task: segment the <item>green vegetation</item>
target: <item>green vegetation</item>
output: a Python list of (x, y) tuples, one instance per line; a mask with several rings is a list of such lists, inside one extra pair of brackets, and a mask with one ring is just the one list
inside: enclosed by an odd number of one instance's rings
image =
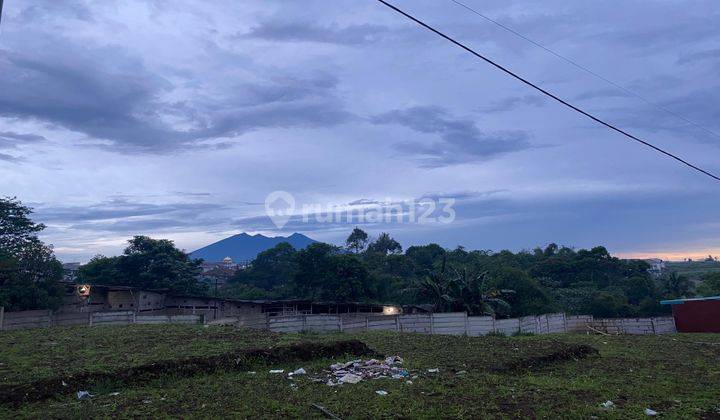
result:
[[(406, 368), (419, 373), (412, 381), (384, 379), (334, 387), (310, 380), (321, 375), (334, 360), (320, 358), (302, 365), (309, 373), (290, 381), (285, 375), (268, 374), (269, 369), (297, 369), (297, 363), (252, 366), (248, 369), (183, 376), (160, 373), (133, 387), (111, 381), (90, 385), (91, 399), (77, 400), (74, 388), (53, 398), (16, 407), (0, 405), (0, 418), (131, 417), (207, 417), (211, 416), (320, 418), (322, 414), (310, 405), (319, 404), (342, 418), (394, 417), (431, 418), (543, 417), (548, 418), (642, 418), (645, 408), (651, 408), (670, 418), (713, 418), (719, 414), (720, 376), (717, 361), (720, 337), (714, 335), (622, 336), (563, 335), (508, 337), (464, 337), (370, 332), (352, 335), (280, 334), (235, 330), (230, 328), (162, 325), (78, 328), (5, 332), (0, 338), (4, 351), (0, 353), (0, 383), (24, 383), (72, 372), (104, 370), (202, 354), (217, 354), (237, 348), (262, 347), (308, 340), (328, 342), (340, 339), (357, 338), (382, 354), (403, 356)], [(586, 344), (598, 350), (600, 355), (581, 358), (546, 357), (566, 348)], [(613, 410), (604, 411), (599, 404), (609, 400), (614, 402)], [(386, 397), (375, 394), (379, 389), (389, 392)], [(431, 368), (439, 368), (437, 375), (426, 371)]]
[(0, 305), (11, 311), (42, 308), (57, 308), (62, 302), (63, 290), (58, 283), (63, 274), (62, 266), (53, 254), (52, 249), (44, 244), (38, 239), (37, 234), (44, 229), (44, 225), (34, 223), (29, 217), (33, 210), (21, 204), (16, 198), (0, 198)]
[(692, 296), (692, 284), (683, 276), (669, 276), (659, 279), (652, 278), (647, 271), (649, 267), (644, 261), (622, 260), (611, 256), (605, 248), (599, 246), (589, 250), (576, 250), (551, 244), (545, 248), (519, 252), (466, 251), (461, 246), (454, 250), (446, 250), (436, 244), (409, 247), (404, 254), (400, 245), (385, 232), (374, 241), (369, 241), (366, 233), (356, 227), (347, 239), (345, 250), (318, 242), (298, 251), (285, 243), (260, 253), (249, 268), (240, 271), (232, 278), (222, 296), (240, 298), (299, 298), (329, 300), (347, 300), (409, 304), (431, 304), (438, 310), (466, 310), (473, 314), (491, 313), (501, 317), (511, 317), (555, 311), (561, 311), (607, 317), (652, 316), (666, 313), (669, 309), (659, 305), (659, 300)]
[(122, 255), (115, 257), (96, 256), (89, 263), (82, 266), (79, 271), (78, 278), (81, 282), (93, 284), (132, 286), (152, 290), (167, 290), (172, 293), (185, 294), (200, 294), (205, 292), (206, 288), (198, 282), (201, 260), (191, 260), (186, 253), (176, 248), (171, 240), (157, 240), (142, 236), (136, 236), (129, 240), (129, 244)]
[(718, 261), (708, 259), (704, 261), (693, 261), (671, 262), (667, 262), (666, 266), (668, 270), (688, 278), (692, 281), (697, 282), (705, 275), (711, 273), (720, 273), (720, 262)]
[(701, 278), (701, 282), (697, 289), (699, 296), (720, 296), (720, 272), (715, 273), (710, 273), (705, 275)]

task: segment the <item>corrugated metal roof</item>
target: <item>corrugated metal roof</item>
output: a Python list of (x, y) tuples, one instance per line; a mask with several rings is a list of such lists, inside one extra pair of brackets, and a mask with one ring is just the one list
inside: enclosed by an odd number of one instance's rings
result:
[(669, 305), (682, 304), (687, 302), (698, 301), (716, 300), (720, 300), (720, 296), (714, 296), (712, 297), (704, 297), (694, 298), (680, 299), (668, 300), (664, 300), (659, 303), (662, 305)]

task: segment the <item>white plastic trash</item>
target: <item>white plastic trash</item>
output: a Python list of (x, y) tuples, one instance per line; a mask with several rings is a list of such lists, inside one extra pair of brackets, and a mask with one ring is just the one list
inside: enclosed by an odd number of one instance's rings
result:
[(657, 416), (658, 414), (658, 412), (649, 408), (646, 408), (644, 412), (645, 415), (650, 416)]
[(339, 379), (340, 382), (345, 383), (354, 384), (358, 383), (362, 380), (361, 376), (350, 373), (347, 373)]
[(272, 374), (280, 374), (284, 373), (284, 369), (279, 369), (277, 370), (270, 370), (269, 373)]
[(379, 395), (384, 396), (388, 395), (388, 392), (383, 390), (378, 390), (374, 392)]
[(307, 374), (306, 370), (304, 368), (300, 368), (288, 374), (291, 376), (296, 375), (303, 375)]

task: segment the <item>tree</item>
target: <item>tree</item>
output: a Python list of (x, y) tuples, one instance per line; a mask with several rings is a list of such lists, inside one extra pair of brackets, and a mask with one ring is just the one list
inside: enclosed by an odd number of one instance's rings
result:
[(661, 282), (665, 296), (672, 298), (690, 297), (692, 294), (692, 283), (689, 278), (683, 275), (680, 275), (676, 272), (672, 272), (662, 277)]
[(353, 252), (357, 254), (364, 250), (368, 242), (368, 234), (364, 231), (356, 227), (355, 227), (351, 233), (346, 240), (346, 247)]
[(128, 241), (128, 245), (121, 256), (113, 257), (97, 256), (79, 270), (78, 277), (83, 282), (108, 285), (128, 286), (146, 289), (162, 289), (177, 294), (200, 294), (206, 292), (206, 287), (198, 282), (198, 277), (201, 271), (200, 265), (203, 261), (198, 259), (191, 260), (187, 254), (176, 248), (173, 242), (169, 240), (158, 240), (143, 236), (136, 236)]
[(720, 296), (720, 273), (710, 273), (703, 276), (700, 284), (697, 289), (698, 295), (705, 297)]
[(318, 297), (322, 294), (322, 288), (331, 270), (331, 256), (336, 253), (335, 248), (328, 244), (318, 242), (310, 245), (304, 249), (298, 251), (297, 258), (297, 270), (294, 277), (294, 285), (296, 297), (304, 297), (310, 299), (314, 299)]
[(273, 289), (273, 288), (289, 284), (292, 280), (297, 270), (297, 252), (293, 246), (286, 242), (283, 242), (270, 249), (260, 252), (253, 261), (249, 268), (237, 271), (230, 283), (242, 283), (268, 291)]
[(29, 218), (33, 211), (15, 198), (0, 198), (0, 305), (11, 311), (38, 309), (56, 309), (62, 302), (64, 291), (59, 282), (63, 274), (62, 265), (55, 257), (51, 248), (45, 245), (35, 235), (44, 229), (44, 225), (35, 223)]
[(383, 232), (377, 239), (368, 246), (368, 252), (371, 252), (385, 255), (390, 254), (397, 254), (402, 252), (402, 246), (387, 233)]

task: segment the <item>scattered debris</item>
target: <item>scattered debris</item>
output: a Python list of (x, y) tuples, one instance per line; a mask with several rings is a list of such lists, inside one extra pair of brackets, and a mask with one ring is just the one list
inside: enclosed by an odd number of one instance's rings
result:
[(427, 370), (429, 374), (430, 373), (439, 373), (439, 368), (432, 368)]
[(116, 396), (120, 395), (120, 392), (113, 392), (107, 395), (111, 396)]
[(379, 395), (384, 396), (388, 395), (388, 392), (383, 390), (378, 390), (374, 392)]
[(87, 399), (92, 397), (94, 396), (87, 391), (78, 391), (77, 394), (77, 399), (80, 400)]
[(646, 408), (644, 412), (645, 415), (650, 416), (657, 416), (659, 413), (656, 411), (649, 408)]
[(270, 370), (269, 373), (272, 374), (280, 374), (284, 373), (284, 369), (278, 369), (276, 370)]
[(324, 407), (318, 404), (314, 403), (311, 406), (322, 412), (323, 414), (329, 418), (336, 420), (341, 420), (341, 418), (331, 412)]
[(352, 373), (347, 373), (339, 379), (340, 382), (345, 383), (354, 384), (358, 383), (363, 380), (362, 376), (357, 375)]
[(304, 368), (300, 368), (288, 374), (289, 376), (300, 375), (306, 375), (307, 373), (305, 369)]
[(61, 383), (63, 387), (67, 387), (69, 385), (64, 381), (65, 380), (61, 381)]
[(334, 386), (344, 384), (356, 384), (363, 380), (390, 378), (395, 379), (405, 379), (410, 377), (410, 372), (402, 367), (403, 359), (399, 356), (389, 356), (383, 360), (371, 359), (364, 361), (361, 359), (352, 360), (344, 363), (335, 363), (330, 366), (330, 377), (326, 378), (316, 378), (310, 379), (316, 382), (324, 382), (329, 386)]
[(601, 408), (605, 410), (609, 410), (614, 408), (614, 402), (609, 400), (605, 402), (600, 404)]
[(462, 370), (457, 372), (456, 371), (456, 375), (463, 375), (467, 374), (467, 371), (466, 370)]

